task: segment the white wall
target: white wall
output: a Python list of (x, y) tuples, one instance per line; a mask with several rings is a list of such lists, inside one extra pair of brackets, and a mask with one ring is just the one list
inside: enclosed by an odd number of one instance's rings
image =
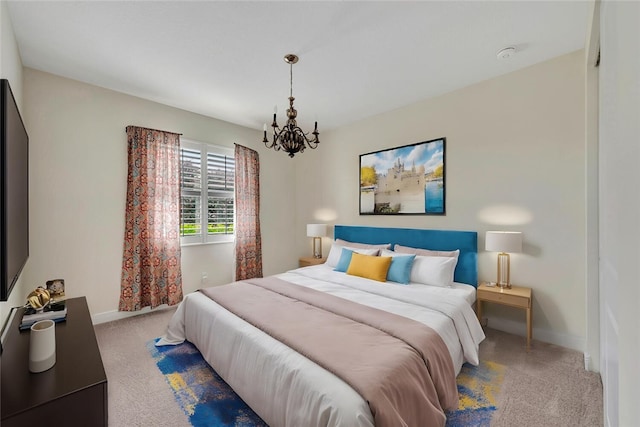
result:
[(638, 357), (640, 350), (640, 324), (638, 313), (640, 302), (640, 226), (640, 194), (637, 186), (640, 180), (640, 54), (640, 2), (602, 1), (600, 27), (601, 25), (600, 108), (600, 136), (599, 140), (600, 180), (600, 264), (601, 370), (603, 382), (606, 426), (627, 426), (638, 425), (640, 410), (636, 393), (640, 372)]
[[(25, 114), (30, 136), (31, 152), (31, 248), (30, 267), (25, 274), (29, 289), (54, 278), (64, 278), (68, 296), (86, 295), (94, 320), (109, 320), (118, 306), (124, 231), (124, 213), (126, 196), (127, 148), (125, 128), (129, 124), (182, 133), (184, 138), (230, 147), (237, 143), (259, 150), (261, 158), (261, 208), (265, 274), (273, 274), (296, 266), (296, 253), (290, 249), (294, 241), (289, 228), (294, 221), (293, 192), (280, 184), (293, 181), (293, 164), (288, 157), (263, 148), (261, 132), (61, 77), (26, 68), (24, 74)], [(209, 286), (231, 282), (233, 271), (233, 244), (212, 244), (182, 247), (183, 284), (185, 293), (201, 288), (201, 273), (207, 271)]]
[[(522, 231), (524, 235), (524, 253), (511, 255), (512, 282), (533, 288), (533, 312), (534, 338), (582, 350), (585, 344), (585, 146), (584, 51), (579, 51), (546, 62), (338, 129), (321, 135), (323, 141), (317, 150), (306, 152), (296, 162), (298, 181), (297, 193), (298, 251), (302, 254), (310, 254), (310, 239), (304, 237), (304, 223), (317, 222), (440, 229), (475, 230), (479, 232), (479, 275), (481, 280), (495, 280), (496, 254), (484, 252), (484, 232), (492, 229)], [(446, 216), (358, 216), (359, 154), (446, 136)], [(487, 311), (490, 326), (525, 335), (525, 324), (523, 311), (490, 305)], [(330, 239), (324, 239), (324, 253), (328, 251)]]
[[(6, 2), (0, 0), (0, 77), (8, 80), (15, 98), (23, 120), (25, 119), (23, 96), (23, 68)], [(11, 294), (6, 302), (0, 302), (0, 329), (4, 324), (11, 307), (23, 304), (25, 299), (27, 286), (24, 279), (25, 274), (24, 271), (28, 269), (30, 264), (30, 260), (28, 260), (19, 279), (14, 286)], [(28, 133), (30, 133), (28, 125), (26, 125)]]

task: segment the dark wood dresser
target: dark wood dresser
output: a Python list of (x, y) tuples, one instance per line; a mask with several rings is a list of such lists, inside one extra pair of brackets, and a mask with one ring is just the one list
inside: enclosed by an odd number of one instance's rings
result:
[(35, 425), (58, 426), (108, 426), (107, 389), (107, 380), (85, 297), (66, 299), (67, 311), (67, 320), (56, 324), (56, 363), (50, 370), (35, 374), (29, 372), (28, 359), (30, 331), (18, 331), (23, 309), (19, 309), (9, 328), (0, 358), (1, 370), (1, 403), (0, 410), (2, 427)]

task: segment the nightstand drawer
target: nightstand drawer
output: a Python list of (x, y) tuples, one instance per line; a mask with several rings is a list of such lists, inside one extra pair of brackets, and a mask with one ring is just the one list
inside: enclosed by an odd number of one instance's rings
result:
[(326, 261), (326, 258), (303, 257), (302, 257), (299, 260), (299, 267), (305, 267), (317, 265), (322, 264)]
[(479, 290), (477, 296), (477, 298), (482, 300), (496, 302), (523, 308), (528, 308), (530, 299), (528, 298), (514, 295), (510, 295), (497, 292), (490, 292)]

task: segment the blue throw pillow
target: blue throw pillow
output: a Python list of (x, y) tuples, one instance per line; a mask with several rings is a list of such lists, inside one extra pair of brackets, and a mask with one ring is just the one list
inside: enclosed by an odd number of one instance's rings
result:
[(395, 255), (397, 256), (393, 256), (391, 264), (387, 274), (387, 280), (407, 285), (410, 281), (410, 279), (412, 266), (416, 255), (401, 256)]
[(346, 272), (350, 264), (353, 253), (353, 251), (345, 248), (342, 248), (341, 255), (339, 260), (334, 269), (334, 271), (345, 272)]

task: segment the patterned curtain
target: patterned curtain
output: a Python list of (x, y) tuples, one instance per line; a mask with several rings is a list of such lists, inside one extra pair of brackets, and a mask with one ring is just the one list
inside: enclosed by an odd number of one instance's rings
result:
[(236, 206), (235, 213), (236, 217), (235, 228), (236, 280), (239, 280), (262, 277), (262, 257), (259, 209), (260, 204), (259, 183), (259, 159), (257, 151), (235, 144), (235, 202)]
[(128, 144), (128, 169), (125, 237), (122, 270), (121, 291), (119, 311), (136, 311), (148, 306), (153, 308), (162, 304), (175, 305), (182, 300), (181, 252), (179, 232), (180, 210), (180, 134), (129, 126), (126, 129)]

